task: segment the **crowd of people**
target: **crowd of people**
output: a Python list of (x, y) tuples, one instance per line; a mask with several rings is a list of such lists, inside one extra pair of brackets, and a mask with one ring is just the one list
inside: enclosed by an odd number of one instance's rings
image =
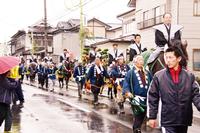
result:
[[(84, 89), (89, 89), (94, 97), (93, 102), (94, 106), (98, 106), (99, 102), (98, 97), (105, 85), (108, 89), (108, 94), (111, 99), (114, 99), (118, 106), (118, 110), (119, 114), (124, 114), (124, 103), (127, 99), (131, 105), (134, 116), (133, 131), (135, 133), (141, 133), (141, 127), (147, 113), (149, 121), (149, 125), (154, 128), (157, 125), (156, 120), (159, 112), (161, 121), (160, 122), (163, 133), (187, 133), (188, 126), (192, 125), (192, 101), (199, 111), (200, 109), (200, 102), (199, 85), (195, 80), (194, 75), (187, 70), (187, 66), (183, 66), (181, 63), (185, 58), (180, 47), (176, 46), (175, 44), (181, 45), (181, 36), (180, 31), (183, 27), (177, 26), (171, 24), (171, 13), (166, 13), (163, 17), (164, 23), (158, 26), (154, 27), (155, 31), (155, 42), (157, 46), (155, 51), (152, 53), (147, 61), (150, 64), (157, 59), (159, 54), (163, 52), (165, 56), (165, 67), (161, 70), (154, 74), (148, 68), (144, 67), (144, 59), (141, 53), (147, 50), (140, 42), (141, 40), (141, 35), (137, 34), (134, 35), (134, 43), (129, 46), (130, 59), (129, 57), (130, 64), (125, 63), (124, 54), (118, 48), (118, 44), (113, 44), (113, 49), (108, 50), (108, 65), (106, 68), (101, 61), (102, 57), (93, 47), (88, 56), (89, 58), (88, 64), (83, 63), (81, 59), (77, 60), (72, 60), (68, 50), (64, 49), (63, 53), (60, 57), (59, 63), (54, 63), (51, 57), (46, 57), (42, 60), (33, 59), (29, 59), (28, 63), (22, 62), (20, 63), (19, 68), (20, 82), (17, 81), (12, 83), (5, 78), (7, 73), (1, 75), (0, 78), (0, 87), (5, 87), (5, 84), (10, 84), (11, 86), (3, 89), (16, 88), (17, 84), (22, 84), (25, 77), (30, 80), (30, 84), (34, 84), (37, 76), (39, 87), (53, 91), (57, 82), (60, 89), (62, 89), (65, 84), (65, 89), (68, 89), (68, 85), (70, 78), (74, 78), (78, 88), (78, 95), (81, 99)], [(23, 94), (20, 89), (16, 93), (21, 103), (24, 102)], [(2, 105), (7, 104), (3, 102), (0, 95), (0, 108), (7, 109)], [(49, 87), (49, 79), (53, 83)], [(161, 112), (157, 110), (160, 105)], [(0, 122), (6, 118), (2, 117)], [(10, 100), (8, 104), (12, 102)]]

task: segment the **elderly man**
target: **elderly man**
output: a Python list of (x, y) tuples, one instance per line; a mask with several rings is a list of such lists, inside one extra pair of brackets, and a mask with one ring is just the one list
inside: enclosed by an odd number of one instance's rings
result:
[[(144, 69), (143, 64), (144, 66), (144, 60), (142, 56), (141, 55), (137, 55), (134, 59), (134, 66), (127, 74), (124, 81), (123, 88), (123, 94), (129, 98), (132, 99), (136, 100), (139, 103), (143, 105), (146, 105), (147, 96), (147, 92), (152, 78), (151, 75), (148, 70)], [(141, 126), (143, 122), (146, 115), (146, 109), (144, 106), (144, 111), (139, 113), (140, 114), (135, 114), (135, 118), (133, 126), (133, 132), (136, 133), (141, 133)]]

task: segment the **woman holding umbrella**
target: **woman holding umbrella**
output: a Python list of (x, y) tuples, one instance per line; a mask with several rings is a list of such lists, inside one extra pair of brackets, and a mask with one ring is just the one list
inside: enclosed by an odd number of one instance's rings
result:
[[(10, 120), (11, 114), (10, 106), (12, 99), (12, 98), (14, 91), (18, 85), (18, 79), (15, 80), (17, 81), (11, 82), (7, 77), (10, 73), (10, 69), (19, 64), (19, 62), (18, 58), (9, 56), (3, 56), (5, 57), (0, 57), (0, 111), (0, 126), (1, 126), (4, 120)], [(10, 131), (11, 129), (11, 122), (9, 123), (5, 122), (5, 131)]]

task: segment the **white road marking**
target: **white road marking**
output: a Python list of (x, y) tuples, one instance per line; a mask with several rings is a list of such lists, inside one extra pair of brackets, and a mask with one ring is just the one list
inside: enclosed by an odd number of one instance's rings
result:
[(66, 103), (66, 104), (78, 109), (79, 110), (80, 110), (87, 113), (91, 113), (92, 112), (84, 108), (82, 108), (82, 107), (77, 105), (70, 102), (68, 102), (64, 100), (59, 98), (58, 100), (64, 103)]

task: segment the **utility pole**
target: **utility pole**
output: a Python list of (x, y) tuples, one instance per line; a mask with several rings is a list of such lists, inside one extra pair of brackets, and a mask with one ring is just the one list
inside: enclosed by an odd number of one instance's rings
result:
[(47, 48), (47, 9), (46, 0), (44, 0), (44, 42), (45, 52), (45, 56), (46, 56), (48, 51), (47, 50), (48, 46)]
[(79, 32), (80, 42), (81, 56), (81, 60), (82, 59), (83, 51), (83, 43), (84, 39), (83, 26), (83, 5), (82, 0), (80, 0), (80, 28)]

